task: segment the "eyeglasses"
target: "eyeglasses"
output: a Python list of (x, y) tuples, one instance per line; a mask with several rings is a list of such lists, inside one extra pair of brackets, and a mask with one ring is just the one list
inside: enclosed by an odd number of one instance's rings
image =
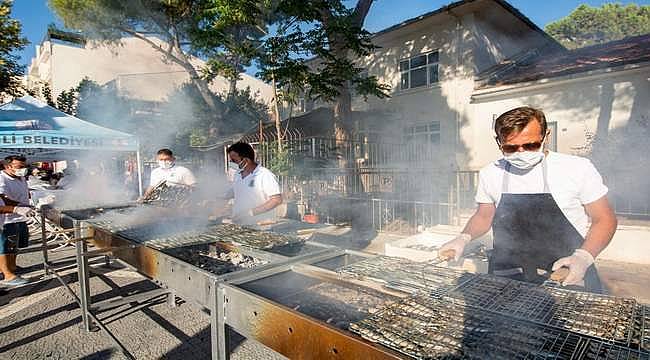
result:
[(539, 150), (542, 146), (545, 136), (539, 141), (522, 144), (501, 144), (497, 137), (497, 143), (501, 150), (505, 153), (513, 153), (519, 150), (520, 147), (527, 151), (535, 151)]

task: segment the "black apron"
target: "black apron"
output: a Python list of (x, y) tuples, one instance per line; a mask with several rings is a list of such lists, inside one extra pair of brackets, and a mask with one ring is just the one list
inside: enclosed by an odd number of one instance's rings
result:
[[(537, 269), (543, 269), (550, 273), (553, 263), (560, 258), (569, 256), (578, 248), (582, 246), (584, 239), (561, 211), (549, 190), (547, 179), (546, 158), (541, 163), (543, 173), (544, 189), (543, 193), (521, 194), (508, 193), (508, 181), (510, 170), (510, 164), (506, 162), (505, 170), (503, 179), (501, 199), (497, 207), (492, 224), (494, 239), (494, 246), (489, 259), (489, 273), (499, 276), (503, 276), (518, 280), (539, 284), (548, 278), (538, 274)], [(602, 287), (594, 265), (590, 265), (585, 275), (585, 287), (580, 289), (592, 292), (602, 292)]]

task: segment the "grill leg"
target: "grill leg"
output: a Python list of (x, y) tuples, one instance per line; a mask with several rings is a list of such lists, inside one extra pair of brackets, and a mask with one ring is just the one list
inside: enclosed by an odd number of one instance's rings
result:
[(211, 356), (213, 360), (226, 360), (230, 358), (227, 350), (227, 342), (225, 320), (224, 298), (225, 294), (223, 288), (218, 288), (217, 284), (213, 282), (211, 285), (211, 292), (210, 292), (212, 300), (210, 315), (211, 319)]
[(43, 211), (40, 213), (41, 223), (41, 241), (42, 241), (41, 245), (43, 261), (44, 274), (44, 278), (49, 278), (50, 272), (49, 265), (48, 250), (46, 242), (47, 242), (47, 234), (45, 224), (46, 219)]
[[(88, 263), (87, 257), (82, 255), (87, 252), (87, 244), (83, 239), (75, 242), (76, 253), (76, 257), (78, 272), (78, 277), (80, 289), (80, 297), (83, 327), (88, 332), (93, 330), (91, 321), (89, 315), (88, 316), (90, 305), (90, 297)], [(75, 238), (80, 239), (81, 237), (81, 232), (79, 224), (75, 222), (74, 229)]]
[(176, 307), (176, 301), (175, 291), (172, 290), (171, 289), (167, 295), (167, 304), (168, 306), (173, 308)]

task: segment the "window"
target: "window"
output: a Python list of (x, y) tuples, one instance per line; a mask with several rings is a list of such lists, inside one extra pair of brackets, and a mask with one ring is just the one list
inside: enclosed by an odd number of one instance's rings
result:
[(429, 123), (419, 124), (415, 125), (406, 127), (403, 132), (404, 142), (407, 143), (414, 142), (422, 144), (426, 143), (435, 144), (440, 144), (440, 121), (433, 121)]
[(401, 74), (401, 81), (400, 86), (401, 90), (429, 86), (438, 82), (439, 80), (438, 75), (439, 51), (435, 51), (419, 55), (409, 59), (401, 60), (399, 65), (399, 69)]
[(557, 141), (558, 137), (557, 126), (557, 122), (547, 122), (547, 127), (551, 132), (550, 137), (551, 138), (547, 140), (547, 148), (551, 151), (557, 151)]

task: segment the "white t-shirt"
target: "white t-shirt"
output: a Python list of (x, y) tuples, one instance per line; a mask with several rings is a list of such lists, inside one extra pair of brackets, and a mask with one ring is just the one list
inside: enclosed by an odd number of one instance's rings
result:
[(164, 169), (159, 167), (155, 169), (151, 172), (150, 183), (150, 187), (154, 187), (163, 181), (166, 181), (168, 185), (173, 185), (175, 184), (191, 186), (195, 185), (197, 183), (196, 179), (190, 170), (185, 167), (177, 165), (175, 165), (168, 169)]
[[(550, 151), (546, 157), (547, 179), (550, 192), (558, 206), (569, 221), (584, 238), (587, 232), (589, 220), (583, 205), (594, 202), (607, 194), (608, 189), (603, 183), (602, 178), (589, 159)], [(501, 159), (480, 170), (478, 190), (475, 199), (477, 203), (494, 203), (497, 207), (501, 197), (506, 160)], [(527, 193), (544, 193), (544, 186), (542, 162), (529, 171), (523, 171), (511, 165), (508, 177), (508, 193), (520, 194)]]
[[(0, 171), (0, 193), (10, 199), (18, 202), (22, 205), (27, 206), (31, 205), (30, 204), (28, 184), (24, 177), (15, 178), (10, 176), (4, 171)], [(17, 214), (6, 214), (5, 219), (5, 223), (10, 223), (25, 222), (29, 219), (25, 217)]]
[[(240, 172), (235, 175), (232, 187), (234, 197), (233, 214), (234, 217), (241, 217), (250, 210), (268, 201), (272, 196), (281, 194), (280, 188), (276, 176), (268, 169), (260, 165), (258, 165), (253, 172), (242, 179)], [(252, 217), (244, 216), (240, 223), (246, 225), (253, 225), (262, 221), (276, 220), (275, 209)]]

